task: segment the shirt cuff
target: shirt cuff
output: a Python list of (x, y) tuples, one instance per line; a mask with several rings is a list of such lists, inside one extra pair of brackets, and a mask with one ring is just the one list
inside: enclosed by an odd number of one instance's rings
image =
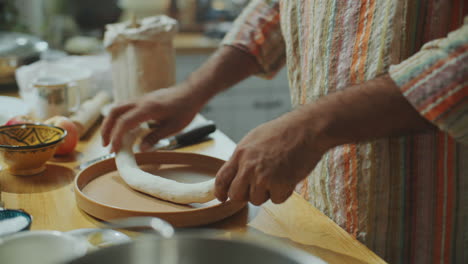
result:
[(259, 0), (254, 0), (248, 5), (234, 23), (231, 31), (226, 35), (221, 44), (235, 47), (252, 55), (260, 66), (261, 70), (257, 75), (269, 79), (273, 78), (278, 71), (282, 68), (285, 63), (285, 45), (283, 37), (281, 33), (279, 9), (279, 5), (278, 1)]
[(451, 33), (445, 38), (436, 40), (426, 43), (420, 51), (400, 64), (391, 66), (389, 70), (390, 76), (400, 88), (403, 94), (419, 113), (442, 130), (447, 132), (458, 141), (468, 145), (468, 24), (466, 24), (457, 30)]

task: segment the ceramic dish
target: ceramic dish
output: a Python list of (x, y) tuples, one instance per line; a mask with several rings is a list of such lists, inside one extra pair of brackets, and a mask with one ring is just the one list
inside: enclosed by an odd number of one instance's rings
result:
[(0, 236), (9, 235), (21, 231), (29, 230), (30, 226), (31, 226), (32, 218), (29, 214), (24, 211), (20, 210), (8, 209), (0, 209)]
[[(230, 216), (242, 209), (247, 204), (228, 201), (222, 204), (215, 199), (207, 203), (183, 205), (164, 201), (131, 189), (120, 177), (116, 168), (114, 159), (110, 158), (96, 163), (88, 167), (79, 173), (75, 180), (75, 194), (77, 203), (80, 208), (89, 214), (100, 219), (109, 221), (113, 219), (137, 216), (151, 216), (158, 217), (167, 221), (175, 227), (183, 227), (198, 226), (212, 223)], [(140, 153), (135, 154), (137, 162), (143, 170), (164, 177), (187, 183), (203, 181), (215, 177), (217, 171), (225, 161), (215, 158), (199, 154), (161, 151), (160, 152)]]
[(45, 264), (56, 263), (61, 263), (84, 255), (87, 251), (87, 247), (84, 240), (76, 238), (70, 235), (57, 231), (28, 231), (15, 234), (0, 240), (0, 254), (2, 263), (16, 263), (20, 264), (25, 263)]
[(31, 175), (43, 172), (46, 168), (45, 163), (53, 156), (58, 145), (65, 137), (67, 133), (64, 129), (54, 126), (39, 124), (16, 124), (18, 125), (0, 126), (0, 152), (3, 158), (3, 162), (9, 166), (10, 173), (16, 175)]

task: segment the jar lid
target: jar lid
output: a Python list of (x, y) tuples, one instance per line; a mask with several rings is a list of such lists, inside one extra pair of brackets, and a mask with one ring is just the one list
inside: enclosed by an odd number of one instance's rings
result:
[(104, 46), (108, 49), (112, 48), (112, 46), (119, 44), (125, 44), (134, 41), (157, 42), (171, 42), (178, 29), (178, 25), (176, 20), (164, 15), (156, 15), (158, 16), (147, 17), (138, 21), (138, 26), (136, 27), (129, 21), (113, 24), (106, 25), (106, 30), (104, 38)]

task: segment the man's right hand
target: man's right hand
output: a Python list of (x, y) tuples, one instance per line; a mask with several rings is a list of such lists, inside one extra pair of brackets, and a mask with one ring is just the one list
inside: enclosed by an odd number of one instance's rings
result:
[(157, 90), (130, 102), (122, 104), (113, 108), (103, 122), (102, 133), (102, 141), (104, 146), (111, 144), (111, 151), (115, 152), (119, 151), (122, 141), (123, 135), (128, 131), (147, 121), (154, 121), (157, 127), (143, 139), (141, 146), (142, 151), (148, 150), (161, 139), (179, 131), (189, 124), (201, 108), (204, 102), (199, 102), (187, 85), (179, 85), (173, 87)]
[(122, 138), (125, 132), (136, 127), (141, 123), (147, 121), (155, 121), (157, 125), (156, 129), (143, 139), (141, 150), (146, 151), (161, 139), (182, 129), (188, 124), (207, 101), (213, 96), (255, 73), (260, 72), (260, 67), (253, 57), (245, 52), (231, 46), (222, 46), (198, 69), (189, 76), (186, 81), (179, 85), (155, 91), (131, 102), (113, 108), (103, 124), (102, 132), (103, 146), (112, 145), (112, 151), (118, 151), (121, 146)]

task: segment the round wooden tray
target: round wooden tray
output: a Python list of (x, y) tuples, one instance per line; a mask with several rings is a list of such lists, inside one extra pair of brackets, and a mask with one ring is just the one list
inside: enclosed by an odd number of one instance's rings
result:
[[(119, 175), (115, 165), (115, 160), (111, 158), (94, 164), (81, 171), (75, 179), (75, 195), (78, 207), (94, 217), (107, 221), (118, 218), (137, 216), (151, 216), (158, 217), (167, 221), (176, 227), (187, 227), (204, 225), (212, 223), (233, 215), (244, 207), (246, 203), (233, 202), (229, 201), (222, 203), (216, 200), (201, 204), (194, 203), (187, 205), (176, 204), (147, 195), (130, 188)], [(224, 161), (216, 158), (198, 154), (161, 151), (162, 152), (138, 153), (135, 156), (140, 168), (150, 173), (182, 182), (200, 182), (214, 177)]]

